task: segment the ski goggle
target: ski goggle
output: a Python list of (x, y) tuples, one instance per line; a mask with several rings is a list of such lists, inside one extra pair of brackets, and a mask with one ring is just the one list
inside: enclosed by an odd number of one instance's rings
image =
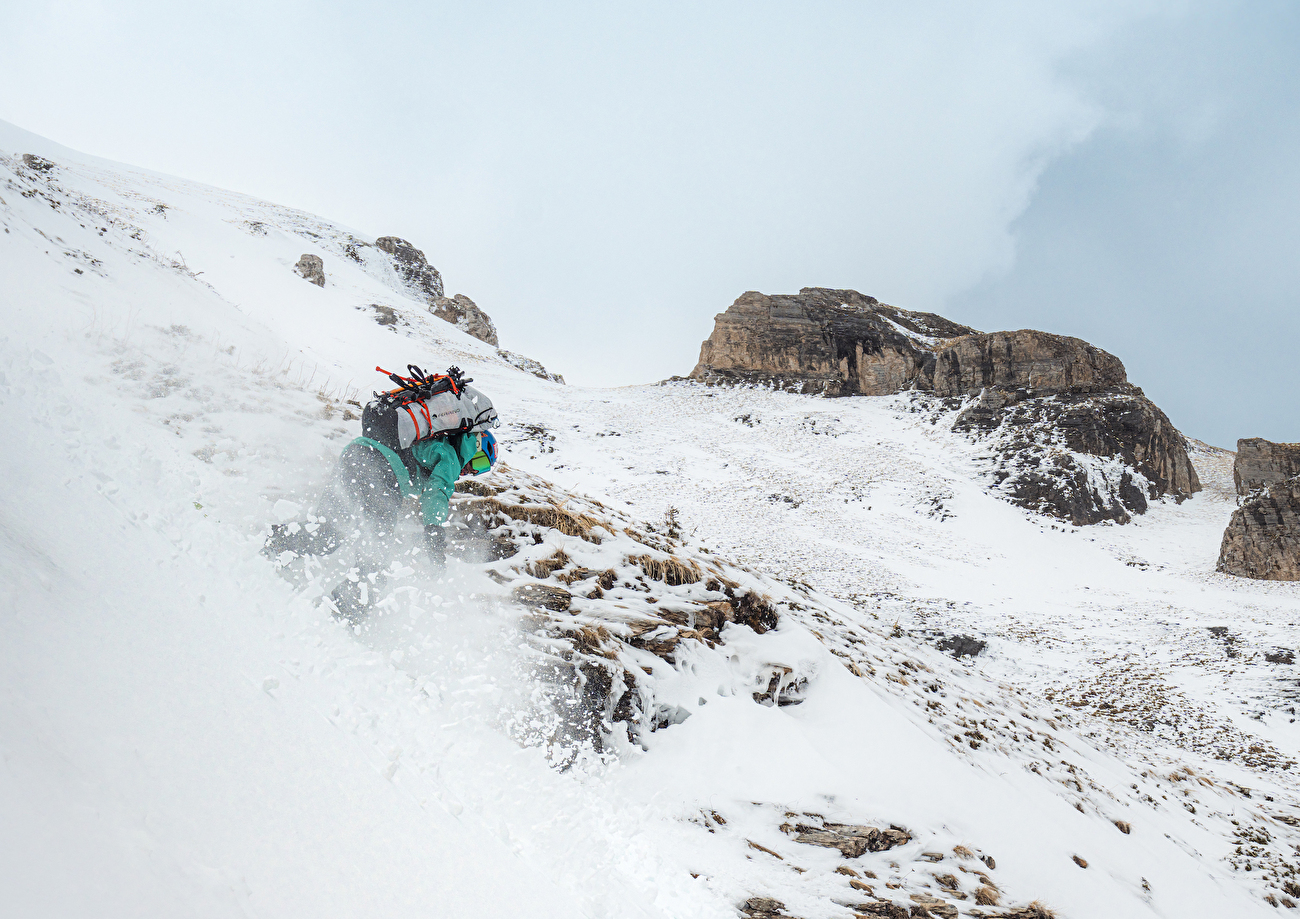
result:
[(485, 432), (481, 435), (480, 450), (472, 457), (467, 465), (467, 470), (470, 474), (477, 475), (487, 471), (495, 464), (497, 457), (497, 446), (495, 438), (490, 432)]

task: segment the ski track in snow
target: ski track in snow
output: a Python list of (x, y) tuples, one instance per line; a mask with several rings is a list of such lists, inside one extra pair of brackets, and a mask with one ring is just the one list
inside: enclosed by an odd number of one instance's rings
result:
[[(1180, 505), (1163, 501), (1130, 525), (1074, 528), (1012, 508), (985, 488), (981, 447), (950, 432), (951, 420), (905, 397), (827, 400), (771, 391), (673, 384), (596, 391), (558, 386), (521, 373), (411, 300), (382, 259), (346, 254), (360, 235), (285, 207), (81, 156), (0, 124), (0, 273), (6, 325), (0, 345), (0, 404), (9, 436), (0, 535), (5, 639), (0, 648), (0, 896), (17, 915), (447, 915), (731, 916), (748, 895), (775, 896), (804, 919), (850, 916), (855, 897), (837, 852), (794, 843), (778, 828), (791, 814), (910, 827), (914, 846), (866, 857), (877, 895), (920, 889), (942, 871), (974, 876), (951, 856), (933, 867), (918, 854), (959, 844), (994, 854), (1007, 903), (1042, 897), (1064, 916), (1243, 915), (1267, 908), (1262, 873), (1293, 871), (1297, 675), (1264, 654), (1297, 647), (1298, 585), (1245, 582), (1214, 573), (1219, 539), (1234, 506), (1230, 454), (1194, 454), (1206, 491)], [(769, 635), (730, 638), (720, 652), (685, 657), (669, 692), (693, 714), (617, 757), (562, 773), (502, 732), (501, 714), (529, 710), (517, 613), (478, 566), (455, 564), (440, 581), (418, 576), (363, 635), (337, 625), (318, 601), (337, 565), (294, 584), (257, 553), (267, 523), (309, 506), (357, 424), (347, 416), (377, 381), (370, 365), (464, 365), (503, 413), (502, 446), (510, 465), (603, 500), (658, 529), (675, 506), (689, 545), (828, 595), (826, 603)], [(732, 663), (789, 660), (813, 677), (807, 702), (770, 709), (725, 686)], [(930, 647), (939, 634), (973, 634), (989, 643), (979, 658), (955, 662)], [(304, 250), (324, 257), (329, 284), (318, 290), (290, 270)], [(49, 174), (22, 167), (18, 152), (42, 153), (58, 164)], [(373, 322), (372, 303), (397, 312), (396, 330)]]

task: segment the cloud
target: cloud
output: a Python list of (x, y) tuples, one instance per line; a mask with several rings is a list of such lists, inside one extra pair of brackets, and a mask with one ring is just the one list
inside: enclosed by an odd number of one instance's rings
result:
[(319, 212), (376, 235), (394, 233), (416, 241), (444, 273), (450, 291), (467, 293), (495, 317), (505, 346), (533, 354), (577, 382), (642, 382), (689, 371), (714, 315), (745, 290), (790, 291), (806, 285), (851, 286), (907, 307), (929, 309), (1012, 263), (1015, 249), (1007, 226), (1028, 206), (1043, 168), (1089, 136), (1107, 116), (1083, 82), (1064, 77), (1061, 65), (1121, 35), (1161, 7), (1129, 3), (803, 4), (752, 3), (621, 5), (233, 4), (207, 10), (168, 4), (27, 6), (0, 45), (0, 78), (24, 88), (5, 101), (2, 117), (81, 149), (232, 187)]
[(1110, 114), (1092, 135), (1049, 165), (1031, 206), (1013, 227), (1018, 253), (1013, 266), (949, 301), (949, 311), (980, 327), (1039, 327), (1083, 337), (1121, 356), (1133, 381), (1142, 387), (1191, 435), (1232, 447), (1238, 437), (1261, 436), (1290, 442), (1300, 436), (1300, 409), (1288, 395), (1296, 386), (1293, 344), (1300, 336), (1295, 294), (1300, 287), (1300, 226), (1300, 174), (1294, 152), (1300, 145), (1300, 62), (1293, 53), (1300, 38), (1300, 12), (1292, 3), (1201, 3), (1182, 16), (1153, 19), (1076, 58), (1070, 76)]

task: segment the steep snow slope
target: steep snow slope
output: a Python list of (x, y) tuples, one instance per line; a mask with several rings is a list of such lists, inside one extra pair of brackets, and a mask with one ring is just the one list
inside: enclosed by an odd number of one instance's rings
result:
[[(0, 124), (1, 403), (5, 428), (0, 675), (0, 897), (17, 913), (52, 915), (450, 915), (731, 916), (750, 896), (776, 897), (791, 917), (846, 917), (887, 902), (976, 915), (975, 889), (996, 886), (1007, 910), (1040, 898), (1066, 917), (1248, 915), (1285, 896), (1297, 799), (1286, 765), (1296, 741), (1252, 649), (1289, 644), (1290, 585), (1240, 585), (1213, 574), (1213, 543), (1231, 505), (1222, 492), (1159, 508), (1133, 527), (1064, 532), (996, 500), (979, 484), (980, 456), (931, 407), (898, 399), (837, 401), (686, 385), (583, 392), (525, 375), (409, 298), (382, 263), (346, 257), (353, 231), (266, 202), (84, 157)], [(370, 366), (465, 366), (506, 417), (506, 469), (488, 481), (542, 496), (532, 472), (565, 486), (607, 533), (597, 543), (533, 524), (518, 556), (491, 564), (456, 563), (441, 580), (412, 571), (367, 630), (339, 626), (319, 600), (338, 569), (277, 568), (257, 553), (267, 524), (308, 506), (355, 427), (348, 402), (375, 385)], [(518, 584), (551, 583), (577, 566), (614, 569), (627, 587), (582, 600), (549, 622), (605, 629), (605, 654), (645, 673), (645, 692), (677, 722), (627, 741), (617, 724), (604, 753), (560, 772), (520, 726), (549, 712), (536, 666), (537, 616), (511, 600)], [(692, 562), (717, 569), (774, 602), (782, 621), (770, 632), (729, 624), (715, 643), (684, 637), (669, 661), (639, 654), (619, 629), (665, 605), (717, 600), (704, 584), (637, 586), (628, 529)], [(797, 829), (839, 824), (906, 827), (910, 842), (853, 858), (799, 841)], [(969, 666), (926, 646), (933, 631), (975, 631), (991, 649)], [(801, 683), (799, 705), (765, 705), (753, 698), (776, 668)], [(290, 271), (303, 251), (322, 255), (330, 282), (321, 290)], [(1265, 721), (1251, 721), (1219, 688), (1261, 698)], [(687, 534), (669, 545), (663, 515), (677, 506)], [(547, 572), (536, 563), (563, 552), (570, 567)], [(374, 303), (400, 317), (396, 327), (377, 324)]]

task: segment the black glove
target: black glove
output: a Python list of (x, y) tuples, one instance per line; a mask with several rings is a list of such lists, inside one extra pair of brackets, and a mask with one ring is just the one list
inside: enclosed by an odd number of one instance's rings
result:
[(425, 548), (430, 562), (439, 568), (446, 564), (446, 531), (442, 526), (435, 524), (429, 524), (424, 526)]

